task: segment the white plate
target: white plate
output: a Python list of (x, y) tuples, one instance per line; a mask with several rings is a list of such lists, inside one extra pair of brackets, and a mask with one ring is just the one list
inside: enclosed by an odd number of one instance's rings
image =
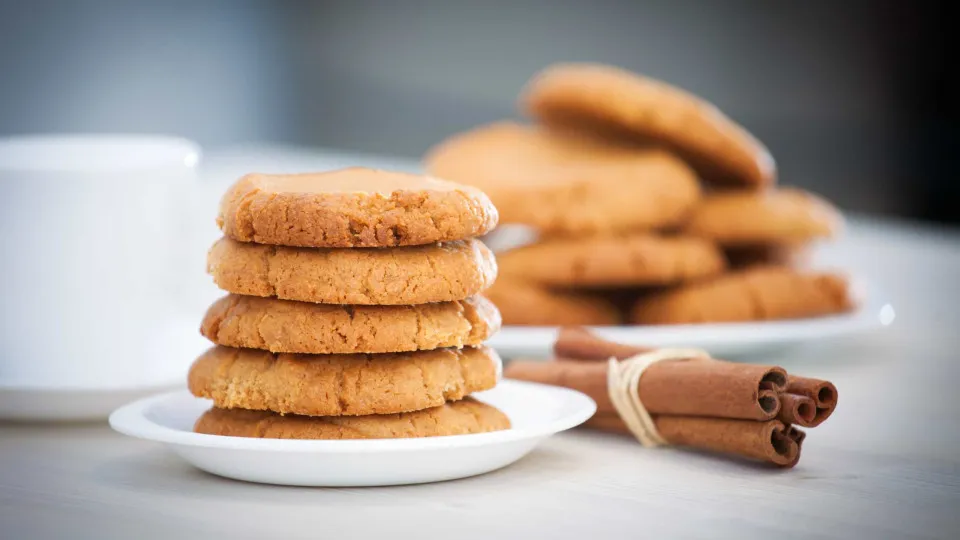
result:
[(333, 441), (263, 439), (207, 435), (191, 432), (196, 419), (210, 407), (210, 402), (183, 391), (160, 395), (135, 402), (118, 409), (110, 417), (110, 426), (127, 435), (164, 443), (191, 464), (210, 473), (240, 480), (274, 484), (308, 486), (379, 486), (433, 482), (473, 476), (502, 468), (523, 457), (548, 436), (579, 425), (593, 415), (597, 406), (588, 396), (568, 389), (504, 379), (495, 389), (475, 394), (476, 398), (498, 408), (510, 418), (513, 427), (509, 430), (480, 434), (425, 438)]
[[(732, 360), (778, 351), (813, 340), (852, 334), (891, 324), (895, 315), (892, 305), (885, 302), (876, 301), (863, 304), (861, 308), (849, 314), (794, 320), (737, 323), (596, 327), (590, 328), (600, 337), (628, 345), (669, 347), (676, 346), (698, 347), (707, 350), (715, 357)], [(507, 359), (520, 356), (543, 357), (550, 355), (557, 332), (557, 327), (506, 326), (486, 342)]]

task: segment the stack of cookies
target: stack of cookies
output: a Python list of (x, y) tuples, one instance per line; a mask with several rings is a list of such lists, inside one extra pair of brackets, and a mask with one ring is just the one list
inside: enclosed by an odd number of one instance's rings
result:
[(840, 214), (825, 200), (797, 189), (777, 188), (775, 163), (764, 145), (708, 103), (678, 88), (613, 67), (583, 64), (554, 65), (535, 76), (521, 93), (520, 106), (536, 123), (498, 122), (452, 136), (428, 152), (424, 164), (431, 174), (481, 188), (498, 206), (502, 223), (527, 225), (539, 234), (534, 243), (498, 253), (500, 278), (487, 294), (501, 310), (506, 325), (586, 325), (695, 323), (805, 317), (845, 311), (853, 307), (844, 277), (803, 268), (803, 256), (811, 242), (835, 235), (841, 224)]
[(199, 419), (194, 429), (199, 433), (253, 437), (321, 439), (416, 437), (462, 434), (507, 429), (510, 421), (499, 411), (467, 396), (496, 386), (502, 368), (497, 353), (481, 344), (500, 328), (500, 313), (481, 293), (493, 283), (498, 269), (492, 253), (476, 238), (496, 226), (497, 210), (480, 190), (426, 177), (359, 168), (317, 174), (244, 176), (223, 197), (218, 222), (225, 235), (209, 251), (208, 268), (218, 286), (230, 293), (209, 307), (200, 331), (216, 345), (195, 361), (188, 376), (189, 390), (195, 395), (213, 400), (214, 407)]

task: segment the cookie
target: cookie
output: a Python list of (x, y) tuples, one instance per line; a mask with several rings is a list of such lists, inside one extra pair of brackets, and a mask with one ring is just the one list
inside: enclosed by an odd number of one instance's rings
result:
[(637, 324), (674, 324), (752, 321), (803, 318), (846, 312), (855, 306), (846, 278), (836, 274), (804, 272), (784, 267), (757, 267), (720, 276), (714, 279), (647, 295), (639, 300), (632, 311), (632, 321)]
[(497, 211), (487, 196), (477, 189), (423, 176), (356, 167), (331, 172), (281, 175), (250, 174), (239, 179), (223, 197), (217, 222), (227, 236), (240, 241), (289, 246), (334, 248), (353, 247), (393, 247), (459, 240), (481, 235), (493, 229), (498, 219)]
[(620, 313), (614, 304), (601, 295), (552, 289), (532, 283), (508, 279), (498, 279), (493, 286), (483, 294), (497, 306), (500, 311), (504, 325), (561, 326), (571, 325), (576, 326), (613, 325), (621, 323)]
[(478, 187), (487, 194), (498, 208), (501, 222), (530, 225), (544, 232), (577, 235), (673, 226), (684, 219), (700, 196), (699, 184), (694, 173), (683, 161), (663, 150), (615, 144), (602, 144), (592, 139), (564, 132), (506, 122), (499, 122), (454, 136), (430, 151), (424, 160), (427, 171), (440, 177)]
[(401, 247), (389, 249), (361, 248), (296, 248), (240, 242), (223, 237), (213, 245), (208, 255), (208, 271), (220, 288), (233, 293), (319, 303), (365, 305), (400, 305), (461, 300), (485, 290), (494, 282), (497, 271), (494, 255), (481, 241), (472, 239), (420, 246)]
[(638, 138), (663, 144), (681, 153), (697, 167), (706, 179), (728, 184), (756, 187), (772, 185), (776, 178), (775, 163), (765, 146), (711, 104), (674, 86), (615, 67), (595, 64), (560, 64), (548, 68), (533, 77), (520, 96), (521, 108), (548, 125), (572, 127), (628, 139)]
[(428, 409), (399, 414), (356, 416), (303, 416), (291, 415), (283, 416), (272, 412), (214, 408), (207, 411), (197, 421), (193, 430), (198, 433), (225, 436), (284, 439), (378, 439), (447, 436), (489, 432), (510, 429), (510, 422), (507, 416), (494, 407), (471, 398)]
[(195, 396), (212, 399), (216, 407), (250, 409), (318, 416), (383, 414), (405, 412), (439, 406), (448, 401), (461, 399), (468, 394), (493, 388), (496, 384), (501, 370), (501, 362), (496, 353), (488, 347), (438, 350), (375, 355), (367, 354), (322, 355), (278, 354), (258, 350), (218, 347), (209, 350), (194, 362), (188, 376), (188, 387)]
[(311, 303), (231, 294), (216, 301), (208, 310), (202, 322), (200, 333), (218, 345), (261, 349), (278, 352), (323, 354), (399, 352), (478, 345), (495, 333), (501, 325), (500, 314), (491, 302), (479, 295), (465, 300), (407, 306), (355, 306)]
[(727, 247), (723, 249), (731, 268), (738, 269), (755, 266), (789, 266), (794, 268), (807, 266), (812, 256), (810, 246), (806, 244), (769, 244), (765, 245)]
[(706, 197), (697, 205), (684, 229), (685, 233), (713, 240), (724, 246), (751, 246), (773, 244), (796, 244), (834, 236), (842, 227), (843, 219), (838, 210), (825, 200), (811, 193), (793, 188), (782, 188), (763, 192), (732, 191), (715, 193)]
[(499, 274), (506, 278), (522, 279), (544, 285), (604, 287), (663, 285), (711, 276), (725, 270), (725, 259), (717, 246), (704, 239), (679, 236), (661, 236), (645, 233), (634, 233), (629, 235), (573, 238), (560, 237), (544, 239), (535, 243), (498, 254)]

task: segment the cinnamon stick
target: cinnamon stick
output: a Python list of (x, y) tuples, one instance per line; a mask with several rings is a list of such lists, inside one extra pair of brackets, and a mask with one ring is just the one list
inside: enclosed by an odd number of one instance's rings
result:
[(791, 425), (787, 427), (786, 434), (799, 445), (803, 446), (802, 445), (803, 440), (806, 438), (806, 432), (802, 431)]
[(786, 424), (797, 424), (807, 427), (812, 427), (812, 423), (814, 422), (817, 409), (814, 401), (808, 397), (801, 395), (789, 393), (785, 393), (780, 396), (781, 408), (777, 418)]
[[(669, 444), (726, 453), (769, 462), (782, 467), (793, 467), (799, 459), (802, 443), (805, 436), (803, 432), (778, 420), (758, 421), (664, 415), (657, 415), (652, 417), (659, 433)], [(627, 427), (615, 413), (598, 413), (583, 425), (587, 427), (610, 432), (629, 433)]]
[(813, 417), (808, 424), (802, 424), (808, 427), (814, 427), (820, 424), (828, 418), (836, 407), (838, 399), (838, 392), (835, 386), (830, 382), (811, 378), (791, 376), (787, 378), (786, 391), (790, 393), (804, 396), (812, 400), (816, 408)]
[(558, 333), (554, 347), (554, 353), (557, 358), (575, 360), (606, 360), (612, 357), (622, 360), (641, 353), (648, 352), (654, 349), (620, 344), (599, 338), (583, 327), (562, 327)]
[[(827, 381), (792, 376), (788, 376), (786, 384), (782, 383), (779, 374), (785, 374), (781, 368), (774, 368), (777, 374), (766, 378), (762, 377), (757, 387), (759, 403), (768, 402), (775, 399), (781, 403), (778, 412), (771, 416), (761, 415), (754, 419), (764, 420), (777, 416), (782, 422), (790, 424), (796, 423), (804, 427), (815, 427), (828, 418), (837, 404), (837, 389)], [(612, 357), (622, 360), (654, 349), (616, 343), (601, 339), (584, 327), (563, 327), (559, 332), (554, 347), (556, 358), (564, 360), (593, 361), (605, 361)], [(722, 413), (675, 413), (671, 411), (662, 411), (667, 414), (697, 414), (735, 418), (747, 418), (741, 415)], [(721, 386), (727, 380), (718, 380), (714, 383)], [(566, 378), (575, 377), (576, 373), (567, 373)], [(593, 385), (597, 381), (589, 380), (586, 384)], [(641, 380), (642, 388), (648, 373)], [(645, 395), (641, 395), (641, 399), (646, 405)]]
[[(703, 416), (764, 421), (775, 418), (781, 409), (779, 394), (783, 392), (787, 377), (783, 368), (727, 362), (709, 359), (658, 362), (648, 367), (641, 378), (638, 387), (638, 396), (650, 414)], [(505, 377), (568, 387), (586, 393), (597, 403), (598, 411), (614, 413), (615, 409), (609, 397), (607, 387), (607, 363), (559, 360), (549, 362), (514, 360), (504, 370)]]
[[(651, 415), (659, 435), (670, 444), (688, 446), (763, 460), (784, 467), (793, 467), (799, 459), (801, 447), (806, 435), (796, 425), (814, 427), (826, 420), (836, 407), (838, 396), (835, 386), (827, 381), (788, 375), (782, 368), (698, 358), (654, 363), (648, 366), (640, 378), (636, 391), (640, 400)], [(609, 398), (607, 376), (608, 363), (611, 357), (622, 360), (653, 349), (612, 343), (597, 337), (584, 328), (562, 328), (553, 349), (557, 358), (550, 362), (516, 360), (508, 364), (504, 372), (507, 377), (563, 386), (584, 392), (596, 401), (599, 412), (585, 424), (600, 430), (630, 433)]]

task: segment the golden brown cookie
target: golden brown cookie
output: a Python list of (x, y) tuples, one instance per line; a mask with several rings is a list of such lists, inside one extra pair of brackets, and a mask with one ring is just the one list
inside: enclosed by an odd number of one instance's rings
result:
[(240, 242), (223, 237), (213, 245), (208, 255), (208, 270), (220, 288), (232, 293), (320, 303), (364, 305), (400, 305), (461, 300), (485, 290), (496, 277), (497, 269), (494, 255), (481, 241), (472, 239), (420, 246), (401, 247), (389, 249), (365, 248), (296, 248)]
[(812, 256), (810, 246), (806, 244), (768, 244), (766, 245), (744, 246), (727, 247), (723, 249), (731, 268), (738, 269), (755, 266), (787, 266), (797, 268), (807, 266)]
[(642, 297), (632, 310), (632, 322), (639, 324), (673, 324), (773, 320), (811, 317), (850, 311), (855, 304), (845, 277), (829, 273), (809, 273), (783, 267), (755, 267), (706, 281), (683, 286)]
[(494, 407), (471, 398), (431, 408), (408, 413), (360, 416), (314, 416), (280, 415), (267, 411), (254, 411), (239, 409), (209, 409), (197, 421), (193, 430), (197, 433), (226, 436), (286, 439), (377, 439), (426, 437), (460, 435), (505, 430), (510, 428), (510, 422), (507, 416)]
[(615, 325), (621, 323), (621, 316), (615, 305), (601, 295), (552, 289), (532, 283), (508, 279), (498, 279), (493, 286), (483, 294), (498, 307), (505, 325), (549, 326), (580, 325)]
[(497, 221), (497, 211), (485, 194), (474, 188), (423, 176), (356, 167), (331, 172), (281, 175), (250, 174), (237, 181), (223, 197), (217, 222), (224, 233), (235, 240), (287, 246), (336, 248), (341, 247), (393, 247), (459, 240), (482, 235), (494, 228)]
[(245, 347), (280, 352), (321, 354), (398, 352), (478, 345), (498, 330), (501, 323), (499, 312), (487, 299), (479, 296), (457, 301), (406, 306), (347, 306), (301, 302), (249, 296), (229, 295), (215, 302), (208, 310), (202, 322), (201, 333), (216, 344), (234, 347)]
[(707, 178), (725, 183), (757, 187), (773, 184), (776, 178), (775, 164), (767, 149), (743, 128), (727, 117), (711, 104), (674, 86), (615, 67), (595, 64), (560, 64), (547, 68), (532, 78), (521, 95), (521, 108), (547, 124), (581, 128), (620, 136), (637, 137), (667, 145), (692, 160)]
[(725, 260), (721, 252), (712, 242), (699, 238), (676, 236), (661, 236), (645, 233), (635, 233), (621, 236), (570, 238), (548, 238), (535, 243), (498, 254), (498, 264), (500, 275), (506, 278), (520, 279), (550, 286), (576, 286), (605, 287), (663, 285), (711, 276), (725, 270)]
[(714, 240), (723, 246), (750, 246), (770, 244), (796, 244), (834, 236), (842, 226), (842, 217), (838, 210), (825, 200), (811, 193), (792, 187), (760, 192), (731, 191), (711, 194), (698, 204), (685, 228), (685, 233)]
[(501, 222), (526, 224), (548, 233), (582, 234), (656, 228), (674, 225), (684, 219), (700, 196), (700, 189), (694, 172), (682, 161), (666, 151), (618, 144), (603, 144), (591, 139), (565, 132), (507, 122), (499, 122), (454, 136), (431, 150), (425, 158), (426, 170), (440, 177), (478, 187), (488, 195), (499, 210)]
[(501, 363), (497, 354), (488, 347), (437, 350), (375, 355), (366, 354), (318, 355), (272, 353), (265, 351), (217, 346), (209, 350), (194, 362), (188, 376), (189, 389), (195, 396), (212, 399), (217, 407), (250, 409), (318, 416), (384, 414), (419, 410), (462, 398), (468, 394), (493, 388), (496, 384), (501, 370)]

